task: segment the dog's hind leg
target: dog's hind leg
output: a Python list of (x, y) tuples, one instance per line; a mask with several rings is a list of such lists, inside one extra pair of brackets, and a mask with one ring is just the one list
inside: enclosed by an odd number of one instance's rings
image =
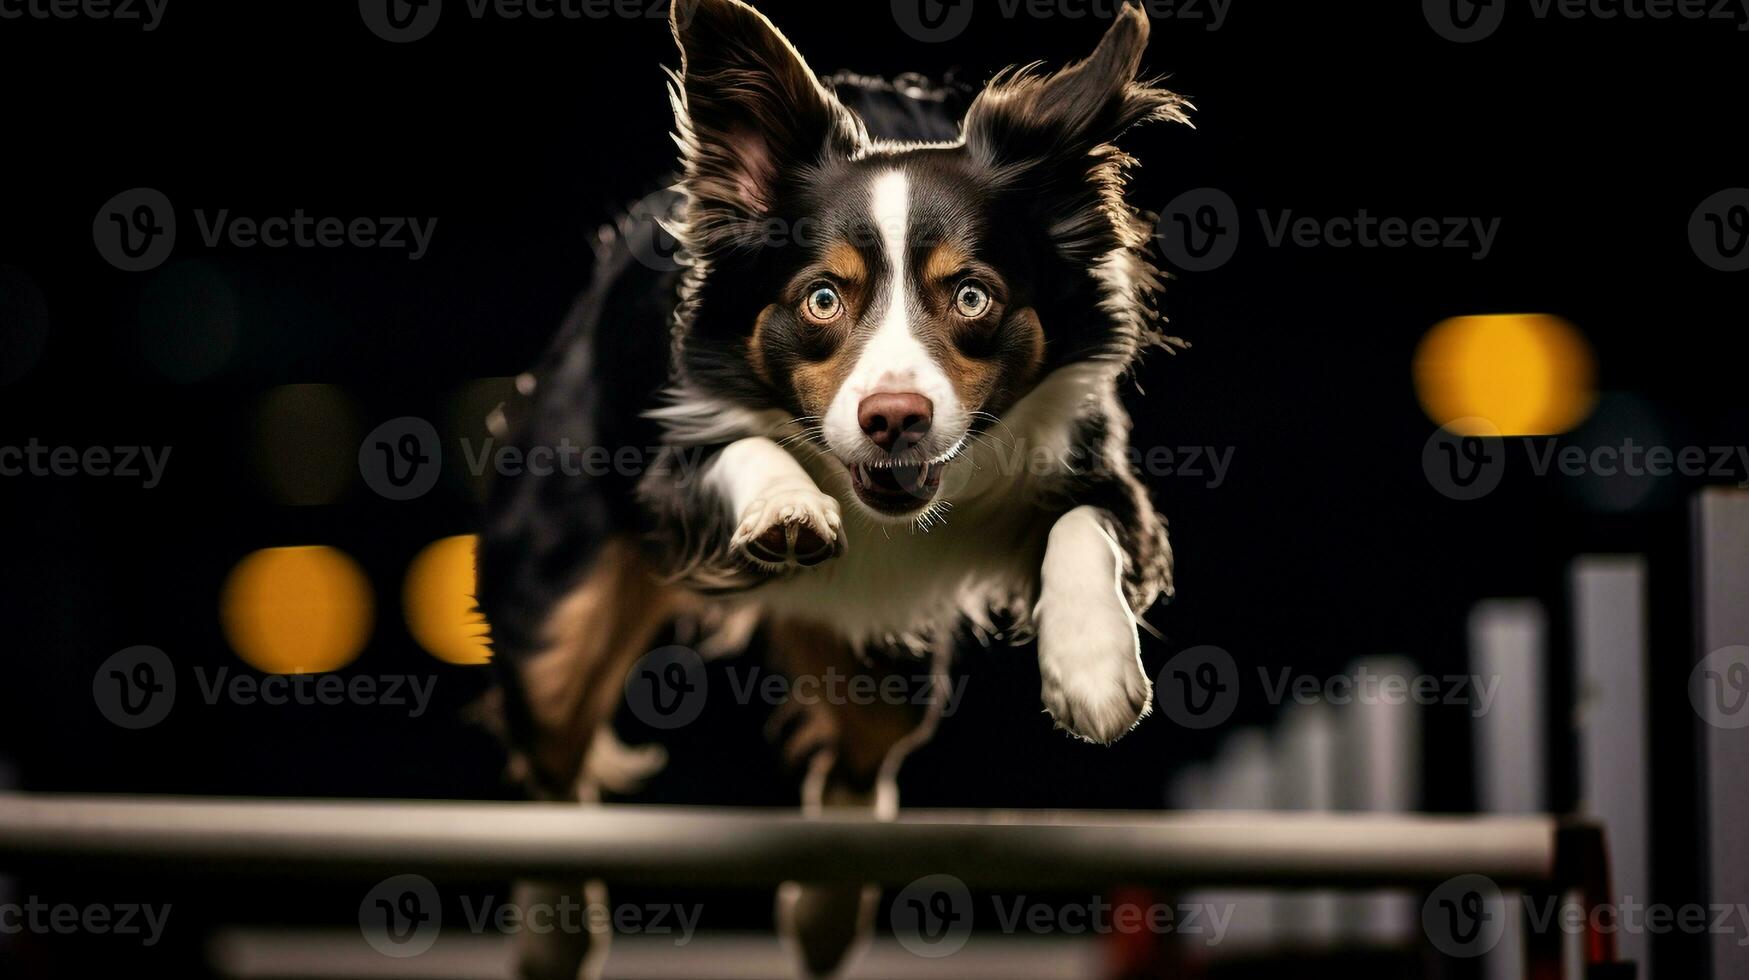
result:
[[(795, 622), (774, 623), (769, 632), (772, 663), (789, 677), (793, 700), (787, 707), (791, 730), (784, 749), (791, 759), (812, 753), (803, 787), (804, 813), (818, 815), (830, 809), (861, 809), (887, 821), (896, 817), (898, 806), (897, 772), (906, 756), (929, 739), (947, 701), (946, 648), (928, 658), (906, 657), (869, 662), (859, 659), (846, 643), (825, 627)], [(841, 971), (871, 934), (881, 891), (877, 885), (822, 885), (787, 881), (778, 892), (777, 913), (780, 935), (794, 952), (807, 977), (828, 977)], [(896, 674), (907, 679), (905, 684), (882, 683)], [(811, 705), (798, 703), (805, 690)]]
[[(610, 724), (622, 697), (627, 672), (685, 600), (662, 583), (631, 539), (608, 541), (578, 585), (555, 606), (546, 623), (543, 648), (516, 661), (517, 680), (526, 714), (522, 765), (540, 797), (596, 805), (602, 788), (624, 792), (663, 765), (660, 747), (629, 749), (614, 739)], [(515, 897), (527, 922), (529, 910), (586, 909), (580, 929), (520, 933), (515, 944), (516, 972), (520, 980), (592, 980), (600, 975), (612, 932), (597, 925), (609, 919), (593, 912), (608, 902), (603, 883), (518, 882)]]

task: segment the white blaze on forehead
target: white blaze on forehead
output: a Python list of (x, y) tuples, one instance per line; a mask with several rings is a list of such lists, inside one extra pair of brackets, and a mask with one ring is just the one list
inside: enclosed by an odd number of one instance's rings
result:
[(823, 428), (830, 444), (841, 451), (853, 450), (866, 457), (874, 448), (863, 436), (857, 419), (859, 403), (871, 394), (916, 392), (931, 400), (935, 412), (931, 435), (921, 447), (925, 456), (935, 457), (949, 450), (964, 436), (966, 421), (953, 387), (943, 370), (912, 328), (912, 314), (920, 309), (909, 269), (910, 183), (904, 171), (894, 169), (881, 174), (871, 184), (870, 212), (886, 257), (885, 299), (876, 308), (880, 317), (860, 351), (855, 365), (837, 393), (824, 419)]

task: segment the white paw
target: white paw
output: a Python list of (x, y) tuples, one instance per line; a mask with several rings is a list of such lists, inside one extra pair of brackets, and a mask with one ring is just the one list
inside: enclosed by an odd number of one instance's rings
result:
[(845, 553), (845, 543), (838, 501), (829, 496), (810, 487), (775, 491), (752, 502), (746, 509), (730, 542), (730, 547), (752, 564), (772, 571), (816, 565)]
[(1079, 598), (1045, 596), (1036, 608), (1042, 703), (1058, 727), (1085, 741), (1103, 745), (1112, 743), (1134, 728), (1151, 710), (1152, 685), (1141, 664), (1135, 621), (1128, 611), (1110, 597), (1097, 595)]

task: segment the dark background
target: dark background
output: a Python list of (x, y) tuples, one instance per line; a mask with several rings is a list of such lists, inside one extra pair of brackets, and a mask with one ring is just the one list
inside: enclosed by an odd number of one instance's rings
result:
[[(389, 502), (351, 478), (332, 505), (279, 505), (262, 474), (255, 416), (272, 386), (321, 382), (344, 390), (360, 433), (398, 415), (431, 418), (449, 445), (475, 421), (456, 395), (469, 382), (528, 369), (589, 273), (596, 228), (661, 181), (673, 158), (662, 66), (676, 61), (662, 20), (472, 20), (459, 0), (428, 39), (391, 46), (364, 29), (354, 3), (171, 3), (157, 31), (86, 21), (0, 20), (0, 265), (7, 265), (0, 384), (0, 444), (174, 446), (164, 485), (91, 478), (0, 478), (1, 754), (31, 791), (512, 798), (495, 741), (462, 715), (489, 683), (486, 669), (443, 666), (414, 645), (399, 616), (400, 576), (419, 547), (474, 528), (476, 489), (454, 471), (418, 501)], [(1218, 32), (1202, 21), (1158, 20), (1148, 63), (1196, 101), (1196, 129), (1157, 127), (1134, 135), (1134, 203), (1155, 211), (1186, 189), (1217, 186), (1237, 200), (1246, 228), (1233, 262), (1173, 282), (1164, 305), (1192, 351), (1151, 357), (1138, 376), (1137, 445), (1233, 447), (1227, 482), (1167, 477), (1154, 486), (1178, 552), (1178, 601), (1148, 617), (1167, 637), (1145, 647), (1150, 670), (1179, 648), (1213, 643), (1254, 664), (1326, 674), (1365, 654), (1406, 653), (1435, 673), (1464, 669), (1464, 616), (1484, 596), (1540, 596), (1560, 618), (1567, 562), (1581, 551), (1647, 552), (1654, 579), (1654, 786), (1661, 832), (1683, 839), (1694, 825), (1687, 605), (1687, 480), (1662, 480), (1630, 511), (1603, 508), (1580, 479), (1531, 476), (1517, 448), (1501, 489), (1477, 503), (1447, 500), (1422, 476), (1421, 451), (1433, 428), (1416, 403), (1409, 363), (1428, 327), (1459, 313), (1549, 312), (1576, 323), (1595, 350), (1604, 402), (1569, 444), (1616, 442), (1629, 430), (1673, 446), (1744, 443), (1743, 277), (1712, 271), (1688, 247), (1687, 221), (1701, 199), (1745, 181), (1741, 150), (1744, 38), (1730, 23), (1512, 19), (1485, 43), (1457, 46), (1431, 31), (1418, 4), (1236, 3)], [(341, 548), (362, 563), (378, 596), (374, 640), (347, 672), (436, 674), (437, 704), (417, 721), (381, 708), (181, 707), (167, 723), (138, 734), (110, 726), (92, 705), (91, 674), (115, 650), (150, 643), (183, 664), (242, 669), (218, 628), (218, 589), (231, 565), (258, 547), (320, 543)], [(1191, 733), (1158, 716), (1110, 751), (1055, 735), (1037, 707), (1037, 667), (1023, 651), (968, 651), (968, 702), (904, 771), (905, 801), (915, 806), (1158, 807), (1174, 771), (1215, 751), (1223, 732)], [(761, 3), (818, 70), (958, 72), (975, 81), (1012, 62), (1061, 62), (1090, 51), (1105, 22), (982, 15), (954, 42), (924, 45), (900, 31), (885, 3)], [(795, 791), (766, 751), (750, 711), (718, 707), (670, 741), (675, 760), (647, 800), (787, 803)], [(1459, 250), (1266, 248), (1254, 212), (1350, 217), (1361, 207), (1376, 215), (1500, 217), (1500, 236), (1485, 262)], [(436, 216), (432, 251), (206, 248), (191, 217), (196, 208), (250, 215)], [(92, 247), (92, 217), (113, 194), (136, 186), (160, 189), (177, 205), (181, 233), (171, 262), (148, 274), (116, 271)], [(1473, 806), (1466, 711), (1429, 712), (1425, 804), (1441, 811)], [(235, 351), (205, 378), (177, 384), (157, 364), (163, 348), (197, 350), (228, 333)], [(1679, 839), (1655, 862), (1679, 902), (1698, 860)], [(1558, 807), (1572, 802), (1571, 755), (1557, 736), (1551, 774)], [(1268, 723), (1276, 709), (1249, 697), (1232, 724)], [(249, 913), (297, 919), (291, 899)], [(350, 462), (357, 442), (311, 449)]]

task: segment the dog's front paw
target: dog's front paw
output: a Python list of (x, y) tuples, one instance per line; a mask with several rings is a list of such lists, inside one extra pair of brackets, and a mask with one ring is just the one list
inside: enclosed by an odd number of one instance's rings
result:
[(812, 488), (797, 488), (773, 492), (757, 500), (747, 507), (730, 542), (731, 548), (752, 564), (771, 571), (814, 566), (844, 553), (845, 545), (839, 506), (835, 499)]
[(1103, 745), (1112, 743), (1131, 730), (1151, 711), (1152, 685), (1141, 664), (1135, 624), (1127, 609), (1102, 601), (1075, 603), (1044, 600), (1036, 611), (1042, 703), (1058, 727), (1085, 741)]

